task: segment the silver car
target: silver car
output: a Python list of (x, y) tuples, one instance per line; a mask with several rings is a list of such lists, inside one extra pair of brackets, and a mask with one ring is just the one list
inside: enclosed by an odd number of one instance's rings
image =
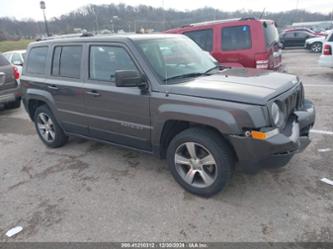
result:
[(4, 55), (8, 61), (13, 65), (15, 65), (18, 70), (18, 71), (22, 76), (23, 63), (24, 65), (26, 50), (15, 50), (13, 51), (8, 51), (3, 53), (3, 57)]

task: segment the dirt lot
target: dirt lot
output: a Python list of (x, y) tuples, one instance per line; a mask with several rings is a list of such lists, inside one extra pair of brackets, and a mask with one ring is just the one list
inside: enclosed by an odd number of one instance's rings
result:
[[(254, 176), (246, 175), (236, 172), (231, 183), (224, 192), (210, 199), (196, 197), (184, 191), (173, 179), (166, 166), (166, 162), (144, 154), (84, 140), (72, 139), (70, 143), (61, 149), (48, 149), (40, 142), (25, 112), (22, 107), (19, 111), (0, 111), (0, 241), (172, 241), (333, 241), (333, 186), (320, 182), (321, 177), (333, 178), (333, 151), (321, 153), (317, 149), (333, 148), (333, 135), (312, 134), (313, 142), (303, 154), (296, 155), (286, 168), (276, 170), (265, 170)], [(308, 98), (315, 102), (318, 114), (315, 129), (333, 131), (333, 70), (317, 67), (318, 56), (303, 50), (286, 50), (283, 54), (287, 72), (299, 74), (303, 80)], [(15, 225), (23, 225), (23, 231), (14, 238), (9, 239), (3, 234)]]

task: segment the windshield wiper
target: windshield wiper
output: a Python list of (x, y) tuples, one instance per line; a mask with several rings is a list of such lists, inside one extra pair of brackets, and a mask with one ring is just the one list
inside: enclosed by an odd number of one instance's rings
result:
[(207, 75), (209, 75), (209, 73), (215, 70), (219, 70), (220, 68), (220, 66), (218, 65), (215, 66), (209, 69), (202, 74)]
[(194, 77), (198, 77), (204, 75), (204, 73), (187, 73), (189, 74), (184, 74), (171, 77), (164, 79), (164, 81), (166, 81), (176, 79), (181, 79)]

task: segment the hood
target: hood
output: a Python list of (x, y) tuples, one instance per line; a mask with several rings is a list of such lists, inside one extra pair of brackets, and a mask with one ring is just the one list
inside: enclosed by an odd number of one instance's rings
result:
[(298, 84), (298, 78), (293, 75), (265, 70), (242, 68), (234, 68), (232, 69), (227, 69), (217, 74), (206, 76), (198, 77), (185, 82), (167, 85), (164, 86), (170, 94), (176, 94), (223, 100), (245, 103), (252, 104), (265, 105), (267, 101), (283, 93)]

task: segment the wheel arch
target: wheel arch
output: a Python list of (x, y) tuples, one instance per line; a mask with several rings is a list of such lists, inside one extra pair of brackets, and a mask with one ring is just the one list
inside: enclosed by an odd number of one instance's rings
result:
[(217, 137), (227, 143), (232, 151), (235, 159), (238, 160), (237, 155), (232, 145), (229, 141), (226, 134), (221, 133), (221, 131), (217, 128), (213, 126), (208, 124), (204, 124), (190, 121), (170, 119), (165, 122), (161, 131), (158, 153), (160, 158), (165, 158), (168, 147), (173, 138), (180, 133), (185, 130), (196, 127), (199, 128), (209, 130), (214, 133), (215, 133)]
[(29, 89), (25, 95), (24, 98), (24, 102), (29, 115), (29, 116), (33, 122), (34, 120), (34, 114), (37, 108), (42, 105), (47, 105), (55, 116), (57, 112), (55, 105), (52, 95), (48, 92), (42, 90), (36, 89)]

